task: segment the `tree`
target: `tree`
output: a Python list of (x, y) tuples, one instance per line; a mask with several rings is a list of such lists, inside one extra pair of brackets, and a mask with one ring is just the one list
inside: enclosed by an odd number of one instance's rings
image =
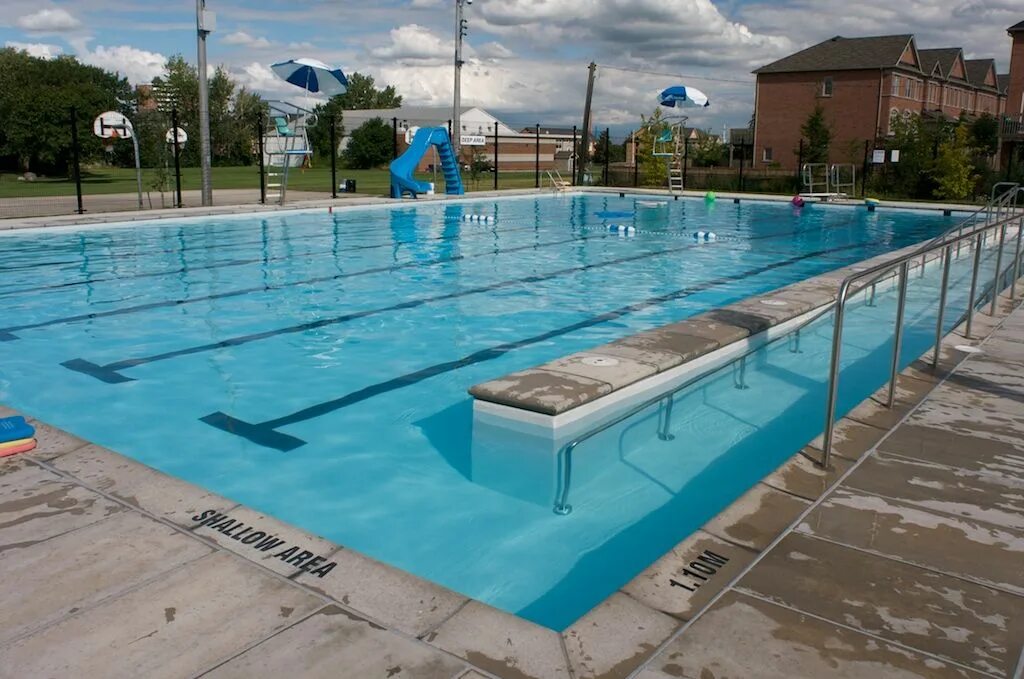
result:
[(637, 151), (637, 161), (642, 171), (644, 184), (651, 186), (667, 186), (668, 173), (667, 165), (664, 157), (653, 156), (655, 141), (671, 130), (670, 124), (662, 118), (662, 110), (659, 106), (650, 117), (642, 117), (642, 128), (635, 133), (638, 144)]
[[(252, 164), (257, 117), (260, 112), (266, 112), (266, 104), (258, 95), (238, 86), (223, 66), (218, 66), (208, 80), (211, 148), (212, 162), (217, 165)], [(168, 128), (170, 108), (177, 108), (179, 125), (186, 130), (190, 140), (182, 151), (182, 164), (198, 166), (200, 157), (198, 101), (198, 73), (196, 67), (190, 64), (179, 54), (168, 59), (163, 74), (153, 80), (153, 89)]]
[(973, 166), (969, 141), (970, 135), (966, 125), (958, 125), (953, 137), (940, 144), (933, 172), (937, 186), (934, 191), (935, 197), (948, 200), (959, 200), (967, 197), (973, 188), (977, 177), (973, 173)]
[(352, 132), (345, 149), (343, 155), (347, 167), (355, 169), (368, 169), (380, 166), (387, 162), (391, 159), (394, 141), (392, 127), (381, 118), (374, 118), (367, 121)]
[(992, 156), (998, 151), (999, 143), (999, 122), (995, 117), (988, 113), (984, 113), (969, 124), (970, 145), (987, 155)]
[(392, 85), (380, 89), (376, 87), (374, 78), (354, 71), (348, 78), (349, 84), (345, 93), (331, 97), (327, 102), (317, 105), (313, 110), (317, 121), (307, 129), (310, 145), (316, 156), (328, 158), (332, 152), (330, 141), (330, 126), (332, 118), (336, 127), (336, 139), (339, 143), (344, 133), (343, 116), (344, 110), (359, 110), (397, 108), (401, 106), (402, 98)]
[[(824, 110), (821, 105), (817, 104), (802, 126), (801, 131), (803, 143), (803, 158), (805, 163), (827, 163), (829, 158), (829, 149), (833, 134), (825, 119)], [(794, 149), (795, 153), (799, 154), (799, 149)]]
[(718, 137), (709, 133), (697, 131), (696, 140), (690, 144), (688, 156), (694, 167), (712, 167), (726, 164), (728, 160), (728, 150)]
[(75, 107), (77, 111), (81, 161), (85, 164), (104, 155), (100, 142), (91, 132), (92, 119), (101, 112), (113, 110), (129, 113), (134, 103), (133, 91), (126, 80), (97, 67), (82, 64), (72, 56), (61, 56), (54, 59), (41, 59), (11, 48), (0, 49), (0, 133), (0, 165), (24, 171), (32, 170), (38, 173), (63, 173), (67, 171), (71, 156), (70, 108)]

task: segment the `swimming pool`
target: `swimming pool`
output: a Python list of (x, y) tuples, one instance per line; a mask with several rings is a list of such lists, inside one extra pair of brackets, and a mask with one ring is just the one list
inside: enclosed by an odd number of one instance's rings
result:
[[(785, 203), (706, 204), (698, 200), (652, 201), (651, 197), (575, 194), (187, 220), (139, 225), (16, 231), (0, 236), (0, 297), (5, 311), (0, 340), (0, 400), (152, 466), (455, 590), (555, 629), (563, 629), (691, 531), (686, 504), (642, 500), (637, 487), (609, 479), (569, 516), (474, 482), (470, 385), (728, 303), (928, 238), (955, 222), (937, 214), (821, 205), (796, 211)], [(703, 508), (733, 499), (747, 487), (741, 482), (722, 481)], [(716, 241), (694, 240), (694, 231), (714, 232)], [(645, 470), (646, 477), (679, 473), (678, 469)], [(706, 421), (694, 431), (717, 439)], [(781, 441), (779, 461), (796, 451)]]

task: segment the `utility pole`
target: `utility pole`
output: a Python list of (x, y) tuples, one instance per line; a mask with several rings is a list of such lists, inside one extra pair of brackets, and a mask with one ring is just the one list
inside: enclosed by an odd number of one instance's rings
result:
[(589, 71), (584, 113), (582, 136), (582, 140), (580, 152), (580, 161), (577, 168), (578, 172), (578, 184), (582, 185), (588, 161), (589, 141), (591, 122), (591, 109), (594, 83), (597, 65), (593, 61), (588, 66)]
[(461, 70), (464, 63), (462, 56), (463, 39), (468, 31), (468, 23), (463, 17), (464, 5), (472, 3), (472, 0), (455, 0), (456, 4), (455, 21), (454, 87), (453, 116), (453, 131), (450, 139), (457, 163), (460, 156), (461, 142)]
[(209, 206), (213, 204), (211, 176), (211, 151), (208, 84), (207, 73), (206, 37), (215, 29), (216, 20), (214, 13), (206, 11), (206, 5), (205, 0), (196, 0), (197, 40), (199, 97), (199, 116), (201, 159), (201, 180), (202, 184), (201, 197), (202, 206)]

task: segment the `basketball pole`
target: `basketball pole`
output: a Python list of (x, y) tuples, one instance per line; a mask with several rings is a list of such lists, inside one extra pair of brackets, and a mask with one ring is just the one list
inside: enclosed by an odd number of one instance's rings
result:
[(207, 14), (205, 8), (205, 0), (196, 0), (197, 40), (199, 99), (199, 114), (201, 169), (201, 202), (203, 206), (213, 205), (211, 177), (211, 151), (208, 84), (207, 71), (206, 38), (213, 27), (207, 25)]

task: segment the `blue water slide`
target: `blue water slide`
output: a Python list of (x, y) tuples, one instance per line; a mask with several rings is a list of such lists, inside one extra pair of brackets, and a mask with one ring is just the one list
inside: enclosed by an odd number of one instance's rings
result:
[(464, 191), (458, 164), (449, 137), (447, 129), (443, 127), (423, 127), (416, 132), (407, 150), (390, 164), (391, 182), (391, 198), (399, 198), (410, 194), (414, 199), (421, 193), (426, 193), (430, 188), (428, 183), (416, 180), (413, 174), (421, 159), (431, 146), (436, 146), (445, 179), (445, 193), (451, 195), (463, 195)]

